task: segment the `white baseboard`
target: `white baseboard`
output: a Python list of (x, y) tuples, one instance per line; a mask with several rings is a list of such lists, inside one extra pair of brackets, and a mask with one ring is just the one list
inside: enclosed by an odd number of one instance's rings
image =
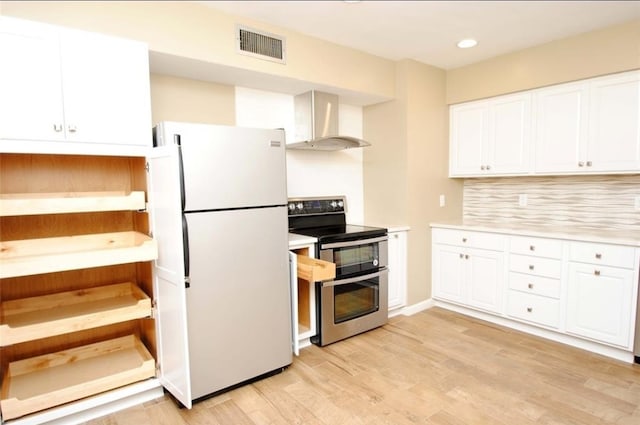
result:
[(433, 307), (435, 304), (433, 300), (431, 298), (421, 301), (415, 304), (396, 309), (389, 312), (389, 318), (394, 317), (399, 315), (410, 316)]

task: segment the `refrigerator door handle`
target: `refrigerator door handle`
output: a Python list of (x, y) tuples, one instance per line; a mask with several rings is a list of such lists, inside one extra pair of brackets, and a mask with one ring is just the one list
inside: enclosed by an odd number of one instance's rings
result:
[(174, 134), (174, 142), (178, 147), (178, 160), (180, 185), (181, 207), (181, 211), (185, 210), (186, 203), (185, 184), (184, 171), (182, 150), (181, 143), (181, 136), (178, 134)]
[(190, 288), (190, 266), (189, 239), (188, 226), (186, 216), (182, 213), (182, 223), (183, 245), (183, 255), (184, 265), (185, 279), (184, 277), (185, 284), (185, 288)]

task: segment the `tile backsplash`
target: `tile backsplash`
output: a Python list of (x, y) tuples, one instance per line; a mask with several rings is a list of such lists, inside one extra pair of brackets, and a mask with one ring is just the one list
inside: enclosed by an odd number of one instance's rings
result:
[(627, 230), (640, 230), (640, 210), (635, 208), (640, 201), (640, 174), (636, 175), (525, 177), (466, 179), (464, 184), (463, 217), (465, 221), (544, 226), (565, 226), (574, 228), (585, 228)]

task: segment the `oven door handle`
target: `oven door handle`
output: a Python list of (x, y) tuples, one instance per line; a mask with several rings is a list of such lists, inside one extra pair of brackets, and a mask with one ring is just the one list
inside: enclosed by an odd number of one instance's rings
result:
[(331, 243), (327, 244), (321, 244), (320, 250), (326, 249), (339, 248), (354, 246), (363, 245), (380, 242), (388, 240), (388, 236), (385, 236), (367, 239), (363, 239), (352, 241)]
[(363, 275), (358, 276), (345, 279), (336, 280), (328, 281), (322, 281), (322, 287), (326, 287), (337, 286), (357, 282), (365, 280), (372, 278), (378, 277), (385, 273), (388, 273), (388, 269), (384, 268), (374, 273)]

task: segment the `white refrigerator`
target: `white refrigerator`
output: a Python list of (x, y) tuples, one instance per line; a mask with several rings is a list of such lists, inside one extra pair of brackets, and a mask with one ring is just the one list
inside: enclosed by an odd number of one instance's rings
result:
[(285, 143), (283, 131), (173, 122), (162, 122), (154, 128), (154, 148), (149, 163), (149, 178), (152, 232), (159, 245), (159, 254), (154, 273), (156, 299), (159, 376), (161, 383), (187, 408), (196, 400), (260, 376), (280, 371), (292, 362), (288, 243)]

